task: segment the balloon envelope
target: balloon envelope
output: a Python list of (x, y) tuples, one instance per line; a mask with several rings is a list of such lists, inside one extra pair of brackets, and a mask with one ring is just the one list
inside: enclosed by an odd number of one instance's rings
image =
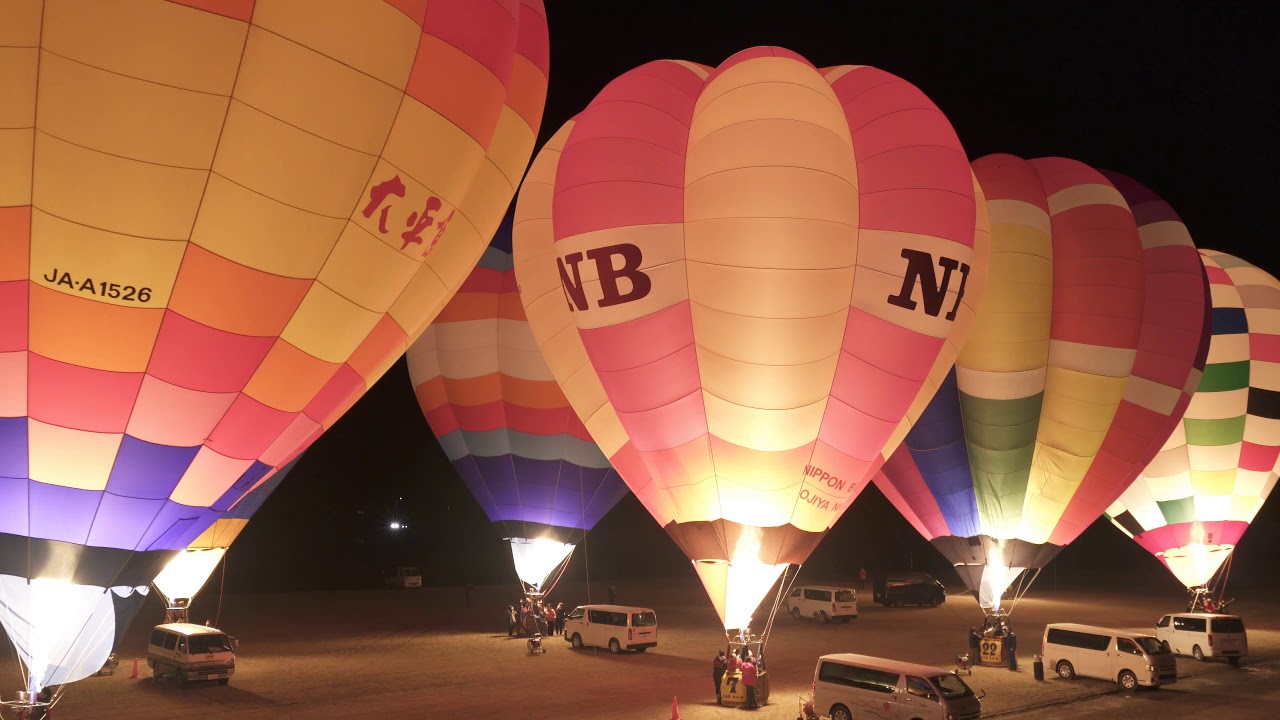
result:
[(451, 463), (504, 539), (510, 540), (517, 573), (526, 583), (541, 588), (544, 579), (567, 557), (584, 532), (592, 528), (627, 492), (627, 487), (591, 437), (555, 381), (530, 330), (519, 300), (511, 253), (511, 224), (502, 225), (478, 264), (446, 308), (408, 352), (409, 372), (422, 410)]
[(33, 604), (60, 608), (60, 621), (42, 613), (3, 618), (30, 627), (16, 634), (31, 688), (78, 679), (83, 669), (100, 667), (110, 643), (89, 632), (112, 587), (145, 587), (161, 568), (269, 472), (301, 452), (378, 378), (427, 324), (473, 265), (508, 204), (531, 151), (545, 96), (547, 48), (541, 2), (351, 3), (65, 2), (0, 2), (0, 275), (0, 577)]
[(992, 252), (987, 290), (969, 338), (952, 372), (877, 479), (879, 486), (915, 527), (950, 560), (984, 606), (999, 606), (1001, 595), (1022, 568), (1040, 568), (1103, 512), (1157, 450), (1177, 420), (1199, 373), (1196, 364), (1204, 328), (1205, 290), (1195, 249), (1184, 227), (1144, 222), (1141, 232), (1125, 197), (1100, 172), (1062, 157), (1026, 161), (1006, 154), (977, 159), (972, 165), (986, 195), (992, 228)]
[(1160, 451), (1107, 512), (1113, 523), (1163, 562), (1174, 575), (1189, 588), (1205, 585), (1228, 557), (1276, 484), (1280, 441), (1280, 319), (1280, 284), (1273, 276), (1237, 257), (1204, 249), (1200, 254), (1211, 290), (1212, 309), (1207, 364), (1187, 408)]
[(548, 363), (586, 424), (638, 497), (693, 562), (726, 628), (741, 628), (787, 564), (803, 562), (906, 430), (901, 422), (965, 325), (967, 290), (981, 285), (986, 249), (979, 231), (973, 181), (962, 149), (947, 119), (917, 88), (878, 69), (847, 66), (818, 70), (798, 55), (779, 48), (753, 48), (713, 69), (682, 61), (652, 62), (618, 77), (542, 149), (522, 189), (517, 209), (516, 252), (523, 301)]

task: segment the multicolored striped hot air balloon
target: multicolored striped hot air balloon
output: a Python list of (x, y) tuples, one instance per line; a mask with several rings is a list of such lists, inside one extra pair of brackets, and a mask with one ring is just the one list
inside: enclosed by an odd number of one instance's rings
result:
[(501, 219), (532, 151), (546, 89), (547, 35), (541, 0), (324, 3), (279, 0), (212, 2), (201, 0), (16, 0), (0, 4), (0, 497), (0, 619), (29, 672), (29, 690), (75, 680), (99, 669), (111, 647), (109, 587), (145, 587), (161, 568), (272, 470), (300, 453), (371, 385), (425, 327), (474, 265)]
[[(1212, 304), (1212, 327), (1205, 369), (1180, 423), (1176, 425), (1158, 454), (1106, 513), (1116, 525), (1164, 563), (1180, 582), (1193, 589), (1207, 584), (1238, 543), (1276, 483), (1280, 454), (1280, 281), (1244, 260), (1222, 253), (1203, 249), (1200, 254), (1210, 287)], [(1177, 222), (1171, 211), (1166, 220)]]
[(1000, 608), (1002, 594), (1023, 569), (1039, 569), (1102, 514), (1156, 452), (1178, 419), (1199, 374), (1197, 358), (1204, 329), (1205, 289), (1194, 245), (1183, 226), (1149, 222), (1102, 173), (1074, 160), (1047, 158), (1028, 161), (1008, 155), (991, 155), (972, 163), (986, 196), (992, 231), (990, 273), (984, 300), (953, 371), (876, 480), (906, 518), (950, 560), (984, 607)]
[(615, 79), (538, 153), (516, 207), (516, 265), (529, 322), (565, 394), (637, 496), (692, 560), (726, 628), (746, 629), (762, 598), (789, 564), (803, 562), (905, 432), (903, 419), (965, 326), (967, 293), (980, 289), (986, 262), (985, 227), (979, 230), (974, 184), (963, 150), (947, 119), (916, 87), (879, 69), (847, 66), (819, 70), (791, 51), (763, 46), (737, 54), (715, 69), (677, 60), (648, 63)]
[(504, 539), (509, 540), (518, 577), (540, 593), (550, 575), (565, 562), (579, 541), (628, 491), (561, 392), (535, 341), (519, 299), (511, 252), (511, 226), (509, 221), (502, 225), (480, 262), (436, 320), (407, 353), (409, 371), (419, 402), (432, 430), (462, 479)]

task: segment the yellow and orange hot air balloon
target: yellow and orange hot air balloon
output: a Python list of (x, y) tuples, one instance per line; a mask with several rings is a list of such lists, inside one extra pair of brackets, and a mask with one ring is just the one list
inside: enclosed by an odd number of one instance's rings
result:
[(347, 3), (294, 0), (10, 0), (0, 7), (0, 619), (29, 671), (29, 690), (74, 680), (99, 669), (110, 647), (110, 587), (144, 587), (166, 563), (271, 471), (301, 452), (378, 378), (432, 319), (477, 260), (500, 221), (531, 153), (547, 89), (547, 33), (541, 0), (394, 0)]
[(905, 431), (902, 421), (965, 324), (967, 295), (981, 286), (986, 258), (985, 235), (978, 232), (975, 186), (962, 148), (946, 117), (913, 85), (875, 68), (846, 66), (819, 70), (793, 52), (764, 46), (739, 53), (715, 69), (680, 61), (650, 62), (615, 79), (541, 150), (520, 193), (515, 230), (516, 270), (529, 323), (566, 395), (629, 486), (691, 559), (727, 629), (748, 627), (753, 611), (789, 563), (802, 563)]

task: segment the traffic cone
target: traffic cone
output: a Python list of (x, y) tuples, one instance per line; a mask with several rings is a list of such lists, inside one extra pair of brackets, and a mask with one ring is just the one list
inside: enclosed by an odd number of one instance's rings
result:
[(133, 663), (132, 671), (130, 679), (135, 679), (139, 678), (139, 663), (138, 658), (135, 657)]
[(676, 696), (673, 696), (673, 703), (672, 707), (671, 720), (680, 720), (678, 708), (678, 700)]

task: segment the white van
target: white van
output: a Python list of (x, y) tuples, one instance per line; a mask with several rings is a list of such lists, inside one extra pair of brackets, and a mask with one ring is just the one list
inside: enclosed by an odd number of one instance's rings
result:
[(150, 636), (147, 651), (147, 663), (153, 673), (153, 680), (157, 682), (166, 676), (175, 677), (181, 685), (188, 681), (215, 680), (225, 686), (235, 671), (235, 641), (219, 629), (187, 623), (173, 623), (155, 626)]
[(1081, 676), (1114, 681), (1126, 689), (1133, 689), (1140, 685), (1156, 687), (1176, 682), (1177, 676), (1176, 659), (1156, 638), (1145, 634), (1077, 624), (1055, 623), (1046, 627), (1041, 653), (1044, 664), (1066, 680)]
[(1207, 613), (1178, 613), (1163, 616), (1155, 626), (1155, 635), (1165, 649), (1179, 655), (1190, 655), (1200, 662), (1212, 657), (1226, 657), (1230, 664), (1238, 665), (1241, 658), (1248, 654), (1247, 636), (1243, 621), (1239, 616)]
[(858, 617), (858, 609), (856, 593), (853, 589), (830, 586), (802, 586), (793, 589), (787, 599), (787, 611), (796, 619), (813, 618), (823, 623), (837, 621), (846, 623)]
[(875, 717), (908, 718), (923, 720), (978, 720), (981, 716), (980, 698), (953, 672), (937, 668), (854, 654), (835, 654), (819, 657), (813, 683), (813, 709), (820, 716), (827, 715), (833, 720), (849, 720)]
[(417, 568), (411, 567), (396, 567), (384, 574), (384, 582), (387, 588), (401, 588), (405, 589), (422, 587), (422, 577)]
[(585, 646), (606, 647), (615, 655), (629, 649), (642, 653), (649, 648), (657, 645), (658, 628), (655, 610), (647, 608), (613, 605), (587, 605), (577, 607), (566, 616), (564, 628), (564, 638), (575, 648), (581, 648)]

